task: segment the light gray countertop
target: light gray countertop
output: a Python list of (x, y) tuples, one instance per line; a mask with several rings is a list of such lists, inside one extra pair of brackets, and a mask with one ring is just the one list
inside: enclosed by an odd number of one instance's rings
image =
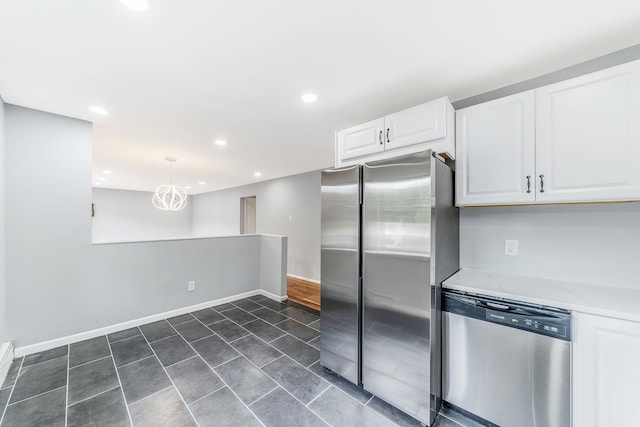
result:
[(549, 306), (580, 312), (640, 322), (640, 289), (616, 287), (521, 276), (503, 274), (469, 269), (462, 269), (443, 283), (444, 288)]

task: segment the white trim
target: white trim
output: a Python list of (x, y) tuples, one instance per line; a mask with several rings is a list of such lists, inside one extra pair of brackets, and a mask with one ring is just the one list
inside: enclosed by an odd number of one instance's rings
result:
[(287, 299), (287, 296), (278, 296), (261, 289), (251, 291), (198, 304), (148, 316), (124, 322), (71, 335), (21, 347), (15, 348), (15, 357), (20, 357), (35, 353), (97, 337), (164, 319), (226, 303), (257, 295), (262, 295), (276, 301), (281, 302)]
[(14, 358), (14, 351), (13, 344), (10, 341), (4, 342), (0, 348), (0, 386), (3, 384), (12, 362)]
[(302, 280), (318, 284), (320, 284), (320, 281), (313, 279), (308, 278), (301, 276), (291, 274), (287, 274), (287, 276)]

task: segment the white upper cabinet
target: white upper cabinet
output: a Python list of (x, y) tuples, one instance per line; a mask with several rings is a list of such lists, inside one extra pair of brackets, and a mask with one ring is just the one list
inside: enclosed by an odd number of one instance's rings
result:
[(456, 183), (457, 205), (507, 204), (528, 203), (535, 202), (535, 187), (534, 94), (532, 90), (456, 111), (456, 135), (457, 149), (456, 168), (457, 174)]
[(370, 122), (336, 132), (336, 167), (345, 166), (367, 161), (378, 160), (428, 149), (447, 156), (451, 158), (455, 158), (454, 117), (454, 111), (447, 97), (443, 97), (427, 103), (398, 112)]
[(537, 195), (539, 202), (628, 200), (640, 198), (640, 63), (634, 62), (548, 86), (536, 90), (536, 140), (537, 154), (536, 159), (538, 185), (543, 184)]
[(599, 202), (627, 200), (640, 200), (640, 60), (518, 94), (459, 110), (457, 116), (456, 205), (463, 206), (546, 203)]
[(575, 316), (573, 383), (573, 426), (585, 427), (636, 426), (640, 425), (640, 363), (640, 323), (579, 313)]
[(351, 159), (368, 155), (384, 151), (384, 119), (381, 118), (338, 132), (337, 137), (337, 143), (338, 157), (342, 159)]

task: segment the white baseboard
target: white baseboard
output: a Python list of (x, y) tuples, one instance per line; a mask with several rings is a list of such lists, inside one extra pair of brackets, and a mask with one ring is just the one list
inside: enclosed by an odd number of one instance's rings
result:
[(256, 295), (262, 295), (271, 299), (281, 302), (287, 299), (287, 296), (278, 296), (261, 289), (251, 291), (198, 304), (140, 318), (121, 323), (87, 331), (43, 342), (15, 348), (15, 357), (21, 357), (65, 345), (71, 344), (93, 338), (168, 318), (222, 304), (231, 302)]
[(302, 280), (318, 284), (320, 284), (320, 281), (313, 279), (308, 278), (301, 276), (290, 274), (288, 274), (288, 276)]
[(3, 384), (12, 362), (14, 358), (14, 350), (12, 342), (4, 342), (0, 348), (0, 386)]

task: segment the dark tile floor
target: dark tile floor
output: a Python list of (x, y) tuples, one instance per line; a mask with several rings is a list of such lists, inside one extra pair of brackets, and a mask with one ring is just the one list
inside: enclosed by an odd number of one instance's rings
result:
[[(57, 348), (15, 360), (0, 391), (0, 426), (61, 427), (70, 426), (275, 426), (420, 426), (417, 421), (346, 381), (325, 371), (319, 364), (319, 316), (260, 296), (249, 298)], [(436, 426), (445, 427), (476, 426), (455, 413), (446, 410), (436, 421)]]

